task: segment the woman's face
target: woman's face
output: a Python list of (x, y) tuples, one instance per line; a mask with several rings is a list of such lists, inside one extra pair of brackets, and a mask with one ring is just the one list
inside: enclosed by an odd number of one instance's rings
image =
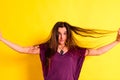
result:
[(58, 30), (58, 41), (59, 45), (65, 45), (67, 38), (67, 31), (65, 27), (59, 27)]

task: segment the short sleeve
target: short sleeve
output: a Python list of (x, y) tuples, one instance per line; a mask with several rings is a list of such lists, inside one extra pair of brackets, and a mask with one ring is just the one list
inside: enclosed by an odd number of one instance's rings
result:
[(79, 56), (85, 56), (86, 48), (76, 47), (75, 51), (78, 57)]
[(75, 76), (75, 80), (77, 80), (79, 76), (79, 74), (81, 71), (81, 70), (85, 57), (86, 48), (82, 48), (78, 47), (77, 58), (77, 64)]
[(45, 44), (41, 44), (39, 45), (40, 51), (40, 58), (42, 62), (45, 60), (45, 54), (47, 47), (47, 45)]
[(47, 70), (45, 66), (45, 64), (46, 60), (45, 55), (47, 48), (47, 44), (41, 44), (39, 45), (40, 49), (40, 57), (42, 64), (43, 73), (44, 77), (47, 75)]
[(86, 48), (79, 48), (80, 57), (81, 56), (85, 56), (86, 50)]

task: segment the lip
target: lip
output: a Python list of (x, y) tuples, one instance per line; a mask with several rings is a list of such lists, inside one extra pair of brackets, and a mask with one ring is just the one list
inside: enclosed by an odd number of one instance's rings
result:
[(64, 42), (64, 40), (60, 40), (59, 42)]
[(60, 40), (60, 42), (63, 42), (65, 40)]

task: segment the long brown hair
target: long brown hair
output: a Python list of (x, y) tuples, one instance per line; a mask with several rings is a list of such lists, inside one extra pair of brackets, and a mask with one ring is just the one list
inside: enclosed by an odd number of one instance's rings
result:
[[(76, 43), (75, 39), (73, 35), (73, 33), (74, 33), (81, 36), (87, 37), (91, 37), (96, 38), (104, 36), (102, 35), (104, 34), (113, 32), (111, 31), (102, 30), (102, 33), (101, 30), (93, 29), (84, 29), (79, 27), (73, 26), (66, 22), (57, 22), (54, 26), (51, 32), (51, 34), (50, 39), (46, 42), (47, 44), (48, 49), (47, 50), (45, 55), (46, 59), (46, 66), (48, 66), (50, 61), (49, 61), (52, 55), (53, 56), (57, 50), (58, 46), (58, 28), (63, 27), (65, 27), (67, 31), (67, 35), (66, 46), (69, 48), (67, 49), (75, 48), (73, 47), (78, 46)], [(99, 36), (95, 36), (94, 34), (99, 34)]]

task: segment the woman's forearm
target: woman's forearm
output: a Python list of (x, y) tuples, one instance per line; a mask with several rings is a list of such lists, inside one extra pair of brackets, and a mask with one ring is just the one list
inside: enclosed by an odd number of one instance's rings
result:
[(119, 43), (120, 43), (119, 41), (113, 41), (113, 42), (101, 47), (97, 49), (98, 54), (102, 54), (108, 51), (118, 44)]
[(9, 41), (2, 37), (1, 36), (0, 41), (1, 41), (9, 47), (13, 49), (18, 52), (23, 52), (23, 47), (20, 46)]

